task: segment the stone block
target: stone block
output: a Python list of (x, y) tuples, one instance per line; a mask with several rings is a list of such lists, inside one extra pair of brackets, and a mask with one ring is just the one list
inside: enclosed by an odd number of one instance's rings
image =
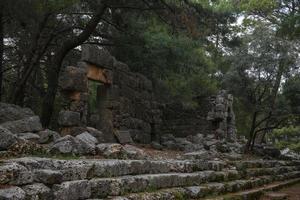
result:
[(9, 147), (17, 142), (17, 137), (14, 135), (8, 130), (0, 126), (0, 150), (7, 150)]
[(133, 143), (133, 141), (131, 137), (130, 132), (127, 130), (117, 130), (115, 133), (116, 136), (118, 140), (121, 144), (129, 144)]
[(80, 113), (71, 111), (60, 111), (59, 115), (58, 120), (59, 125), (64, 126), (76, 126), (80, 125)]
[(87, 80), (86, 70), (85, 70), (81, 68), (72, 66), (67, 66), (61, 74), (59, 80), (59, 84), (62, 90), (65, 91), (73, 91), (86, 92), (87, 90)]
[(34, 116), (34, 115), (33, 111), (28, 108), (23, 108), (19, 106), (13, 104), (9, 104), (0, 102), (0, 124), (8, 121), (12, 121), (19, 120), (24, 118), (28, 118), (29, 117)]
[(97, 65), (97, 66), (112, 69), (113, 67), (114, 59), (107, 50), (98, 48), (97, 46), (89, 45), (82, 45), (82, 51), (81, 60), (83, 61)]
[(43, 128), (41, 124), (40, 119), (38, 116), (34, 116), (14, 121), (9, 121), (1, 124), (1, 126), (16, 134), (16, 133), (35, 132), (43, 130)]

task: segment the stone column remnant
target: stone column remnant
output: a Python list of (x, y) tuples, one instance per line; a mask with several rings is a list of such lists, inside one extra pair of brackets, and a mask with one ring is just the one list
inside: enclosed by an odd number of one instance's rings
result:
[(212, 124), (212, 130), (218, 139), (225, 139), (229, 141), (235, 141), (236, 139), (235, 115), (233, 111), (233, 97), (230, 93), (229, 95), (226, 90), (221, 90), (216, 96), (212, 96), (210, 99), (211, 109), (208, 113), (207, 120), (211, 122)]

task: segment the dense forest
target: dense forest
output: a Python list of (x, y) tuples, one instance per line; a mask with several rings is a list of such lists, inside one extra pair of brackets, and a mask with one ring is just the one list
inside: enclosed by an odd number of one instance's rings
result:
[[(29, 107), (40, 116), (44, 126), (48, 128), (59, 109), (60, 101), (58, 79), (64, 67), (75, 64), (80, 58), (81, 44), (92, 44), (106, 49), (119, 60), (127, 64), (132, 71), (141, 73), (153, 81), (156, 95), (163, 101), (178, 100), (188, 107), (197, 107), (198, 102), (214, 94), (219, 90), (225, 89), (234, 96), (234, 106), (237, 122), (238, 134), (247, 136), (249, 148), (254, 144), (255, 139), (275, 141), (280, 148), (288, 146), (296, 151), (300, 151), (300, 143), (299, 139), (300, 135), (300, 73), (299, 69), (300, 33), (300, 2), (296, 0), (84, 0), (0, 0), (0, 95), (1, 101)], [(280, 138), (290, 138), (281, 143)]]

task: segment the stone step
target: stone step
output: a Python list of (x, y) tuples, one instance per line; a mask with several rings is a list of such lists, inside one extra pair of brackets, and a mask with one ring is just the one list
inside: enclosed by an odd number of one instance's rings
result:
[[(202, 184), (198, 186), (180, 187), (171, 188), (158, 190), (159, 191), (152, 191), (139, 193), (135, 193), (129, 194), (125, 196), (109, 197), (106, 199), (121, 200), (144, 200), (149, 199), (153, 200), (166, 199), (174, 200), (179, 199), (199, 199), (204, 198), (209, 196), (211, 200), (219, 199), (218, 195), (246, 190), (249, 189), (272, 183), (274, 181), (280, 181), (288, 179), (297, 180), (299, 181), (300, 171), (296, 172), (290, 172), (285, 174), (273, 176), (265, 176), (257, 177), (253, 179), (246, 179), (236, 180), (225, 182), (212, 183)], [(225, 200), (232, 199), (233, 198), (221, 198)]]
[(63, 182), (62, 184), (57, 184), (52, 187), (55, 197), (58, 198), (66, 194), (65, 199), (73, 199), (75, 194), (76, 193), (84, 194), (87, 190), (92, 197), (97, 198), (102, 198), (111, 195), (115, 196), (135, 192), (141, 192), (146, 191), (157, 190), (162, 188), (179, 187), (187, 186), (198, 185), (209, 182), (218, 181), (227, 181), (234, 180), (239, 178), (238, 172), (235, 170), (228, 170), (223, 172), (207, 171), (196, 172), (190, 173), (176, 173), (154, 174), (137, 175), (131, 176), (126, 176), (111, 178), (97, 178), (89, 180), (84, 180)]
[(279, 167), (263, 168), (251, 168), (244, 170), (239, 171), (242, 177), (247, 178), (255, 177), (260, 176), (266, 175), (281, 174), (289, 172), (296, 171), (300, 170), (300, 166), (277, 166)]
[(206, 200), (227, 200), (229, 199), (234, 200), (238, 200), (242, 199), (247, 200), (258, 199), (266, 192), (271, 191), (275, 191), (285, 187), (299, 183), (300, 183), (300, 178), (294, 178), (292, 179), (278, 182), (274, 182), (270, 184), (266, 185), (265, 185), (262, 187), (254, 188), (244, 191), (238, 192), (231, 194), (226, 195), (218, 197), (216, 197), (208, 199)]
[[(31, 183), (34, 181), (39, 181), (44, 180), (46, 184), (52, 184), (67, 181), (79, 180), (95, 178), (114, 177), (129, 175), (150, 174), (171, 173), (175, 172), (180, 173), (190, 173), (190, 172), (207, 170), (220, 171), (224, 169), (225, 163), (221, 161), (208, 161), (174, 160), (157, 161), (139, 160), (93, 160), (89, 159), (83, 160), (63, 160), (43, 158), (20, 158), (6, 161), (0, 164), (0, 176), (4, 176), (0, 180), (0, 184), (22, 185)], [(48, 179), (52, 180), (47, 181)]]
[(241, 170), (251, 168), (269, 168), (281, 166), (300, 166), (300, 161), (293, 161), (275, 160), (265, 160), (259, 159), (261, 160), (253, 160), (235, 161), (231, 161), (227, 163), (234, 166), (239, 170)]

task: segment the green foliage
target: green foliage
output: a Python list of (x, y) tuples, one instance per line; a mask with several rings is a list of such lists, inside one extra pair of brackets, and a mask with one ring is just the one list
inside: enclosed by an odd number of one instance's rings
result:
[(291, 107), (291, 111), (292, 110), (294, 114), (300, 114), (300, 75), (298, 74), (288, 79), (285, 83), (283, 87), (283, 94)]
[(89, 109), (90, 111), (94, 111), (97, 110), (97, 89), (100, 83), (95, 81), (89, 81), (89, 85), (88, 92), (89, 90), (88, 99), (88, 103)]
[(275, 0), (243, 0), (245, 1), (241, 1), (238, 5), (241, 10), (244, 10), (250, 12), (256, 11), (271, 12), (275, 9), (277, 5), (277, 1)]
[(275, 129), (269, 137), (275, 144), (277, 147), (281, 149), (288, 148), (294, 151), (299, 152), (300, 152), (300, 127), (298, 126), (296, 127), (290, 126), (288, 127), (284, 127), (280, 129)]

